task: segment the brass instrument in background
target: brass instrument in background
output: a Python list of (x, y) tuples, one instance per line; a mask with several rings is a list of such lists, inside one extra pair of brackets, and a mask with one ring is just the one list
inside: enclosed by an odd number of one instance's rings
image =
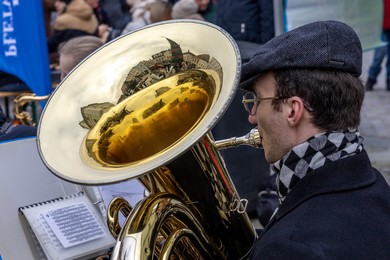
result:
[(36, 94), (34, 93), (27, 92), (25, 93), (19, 94), (19, 95), (15, 97), (13, 102), (14, 104), (14, 111), (13, 111), (15, 116), (23, 125), (36, 126), (36, 123), (33, 117), (29, 112), (25, 111), (25, 106), (32, 102), (43, 101), (48, 99), (50, 95), (40, 96), (36, 96)]
[[(43, 112), (39, 123), (37, 142), (42, 160), (55, 175), (68, 181), (85, 185), (108, 184), (136, 178), (149, 190), (149, 195), (132, 208), (123, 198), (115, 198), (109, 206), (107, 222), (110, 230), (117, 242), (112, 254), (112, 259), (244, 259), (248, 256), (255, 242), (256, 233), (246, 212), (246, 200), (240, 198), (233, 184), (218, 150), (242, 144), (260, 146), (260, 138), (256, 129), (245, 137), (219, 141), (214, 141), (210, 131), (222, 116), (234, 97), (240, 76), (240, 53), (234, 41), (223, 29), (209, 23), (192, 20), (175, 20), (168, 22), (157, 23), (111, 41), (84, 60), (62, 81), (51, 96)], [(120, 212), (127, 217), (121, 228), (118, 222), (118, 216)]]

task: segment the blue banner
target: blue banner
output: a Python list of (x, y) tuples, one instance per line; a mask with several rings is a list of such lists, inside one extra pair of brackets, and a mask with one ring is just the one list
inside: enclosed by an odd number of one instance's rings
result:
[(46, 95), (52, 92), (47, 43), (44, 24), (42, 0), (1, 0), (0, 8), (1, 14), (1, 22), (0, 29), (2, 37), (2, 42), (0, 49), (0, 70), (13, 74), (23, 80), (30, 89), (38, 95)]

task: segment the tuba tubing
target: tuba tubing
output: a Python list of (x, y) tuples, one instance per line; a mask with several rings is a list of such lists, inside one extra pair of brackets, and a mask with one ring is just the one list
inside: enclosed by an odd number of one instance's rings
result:
[[(112, 254), (111, 259), (151, 259), (154, 252), (150, 250), (157, 243), (160, 248), (154, 250), (160, 251), (160, 255), (159, 259), (167, 259), (174, 254), (182, 254), (180, 259), (188, 259), (188, 255), (178, 252), (174, 253), (180, 240), (186, 237), (191, 237), (191, 244), (185, 246), (195, 246), (197, 249), (196, 253), (207, 259), (215, 259), (215, 255), (218, 254), (218, 248), (210, 248), (215, 245), (205, 236), (206, 233), (202, 231), (202, 225), (181, 199), (168, 193), (158, 193), (150, 196), (145, 199), (131, 215), (127, 218)], [(159, 238), (159, 231), (169, 232), (168, 238), (164, 239)], [(127, 241), (133, 241), (134, 247), (124, 246), (130, 243)], [(214, 254), (210, 254), (211, 250)], [(137, 220), (142, 219), (142, 221)]]
[[(171, 220), (170, 226), (163, 228), (170, 230), (161, 247), (156, 250), (161, 259), (168, 259), (174, 252), (175, 245), (185, 238), (191, 240), (191, 244), (186, 246), (192, 248), (192, 252), (206, 259), (225, 259), (230, 258), (239, 259), (246, 255), (235, 255), (227, 249), (221, 250), (220, 245), (226, 245), (226, 241), (218, 241), (220, 232), (226, 231), (226, 224), (216, 223), (205, 228), (210, 218), (204, 215), (197, 216), (192, 212), (202, 212), (196, 207), (201, 207), (199, 198), (195, 203), (184, 202), (180, 197), (185, 197), (189, 200), (195, 194), (181, 194), (182, 192), (172, 189), (173, 185), (177, 186), (182, 181), (177, 177), (170, 176), (164, 180), (161, 176), (166, 176), (171, 173), (167, 168), (148, 175), (148, 181), (140, 179), (149, 190), (155, 190), (158, 182), (160, 187), (164, 186), (169, 192), (153, 194), (141, 202), (141, 205), (137, 205), (137, 209), (133, 211), (130, 205), (122, 198), (113, 199), (107, 209), (107, 224), (113, 237), (118, 240), (111, 259), (149, 259), (151, 252), (147, 249), (154, 248), (155, 241), (150, 241), (150, 238), (158, 238), (161, 227)], [(211, 179), (225, 181), (225, 190), (221, 190), (219, 195), (222, 199), (225, 196), (231, 198), (219, 200), (213, 203), (219, 204), (223, 201), (228, 202), (221, 206), (232, 215), (236, 215), (230, 222), (234, 221), (239, 222), (250, 231), (250, 227), (245, 212), (247, 201), (239, 198), (229, 177), (223, 166), (218, 150), (235, 147), (241, 145), (248, 145), (261, 149), (261, 141), (258, 131), (255, 127), (245, 136), (216, 141), (208, 137), (191, 150), (193, 154), (202, 154), (202, 156), (196, 156), (203, 169), (214, 168), (221, 171), (197, 172), (196, 176), (213, 176)], [(123, 227), (119, 226), (118, 215), (119, 210), (127, 219)], [(218, 189), (214, 181), (206, 181), (213, 191)], [(207, 159), (202, 162), (198, 159), (207, 157), (218, 158), (218, 160)], [(242, 231), (236, 231), (228, 236), (242, 234)], [(215, 167), (206, 167), (210, 162), (219, 163), (212, 165)], [(254, 234), (249, 232), (248, 236), (253, 239)], [(185, 255), (181, 255), (180, 259), (187, 259)], [(149, 243), (146, 248), (139, 246)], [(213, 153), (207, 156), (206, 150)], [(149, 209), (159, 208), (153, 212)], [(203, 191), (208, 189), (203, 185)], [(235, 246), (230, 244), (227, 248)], [(127, 245), (132, 241), (132, 246)], [(175, 183), (171, 181), (175, 177)], [(212, 193), (207, 196), (213, 197)], [(154, 183), (153, 187), (149, 183)], [(145, 255), (145, 251), (150, 253)], [(142, 223), (139, 219), (143, 219)]]
[[(239, 82), (241, 61), (240, 52), (233, 38), (220, 27), (207, 22), (190, 20), (177, 20), (156, 23), (110, 41), (85, 59), (73, 69), (54, 91), (44, 109), (38, 127), (37, 142), (40, 155), (49, 170), (62, 179), (84, 185), (104, 185), (132, 179), (138, 179), (149, 192), (148, 196), (132, 207), (120, 199), (113, 202), (110, 207), (108, 227), (117, 241), (111, 259), (244, 259), (248, 257), (258, 236), (245, 210), (247, 201), (239, 197), (218, 150), (243, 144), (261, 147), (261, 139), (256, 129), (246, 136), (219, 141), (213, 141), (211, 129), (223, 115), (233, 99)], [(120, 212), (127, 218), (122, 227), (116, 221)], [(146, 40), (149, 45), (145, 48)]]
[[(222, 158), (209, 134), (179, 158), (160, 169), (141, 177), (140, 180), (152, 194), (143, 200), (132, 209), (118, 235), (116, 244), (111, 259), (138, 259), (142, 260), (151, 259), (156, 256), (166, 259), (173, 255), (179, 259), (243, 259), (248, 256), (257, 236), (249, 218), (245, 211), (246, 200), (240, 198), (229, 176)], [(117, 227), (112, 233), (117, 234), (118, 220), (116, 214), (116, 218), (108, 218), (108, 227)], [(109, 205), (108, 212), (119, 211), (118, 203), (113, 203), (114, 211)], [(230, 239), (235, 236), (240, 233), (240, 241)], [(251, 142), (240, 142), (245, 144)]]
[(126, 218), (127, 218), (133, 208), (132, 207), (128, 202), (128, 201), (121, 197), (117, 197), (113, 199), (112, 199), (109, 204), (107, 208), (107, 220), (106, 220), (108, 228), (113, 238), (117, 239), (119, 235), (120, 230), (122, 229), (119, 223), (119, 219), (118, 218), (120, 212)]
[(15, 97), (13, 103), (14, 101), (14, 111), (13, 111), (15, 116), (23, 125), (36, 126), (36, 122), (34, 122), (32, 115), (23, 109), (25, 105), (31, 102), (42, 101), (47, 100), (50, 96), (51, 95), (40, 96), (36, 96), (36, 94), (35, 93), (31, 93), (25, 92), (27, 93), (22, 93)]

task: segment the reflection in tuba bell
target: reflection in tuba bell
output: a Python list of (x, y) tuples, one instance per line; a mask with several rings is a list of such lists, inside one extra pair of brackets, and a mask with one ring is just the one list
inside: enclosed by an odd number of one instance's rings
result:
[[(154, 24), (109, 42), (84, 60), (62, 81), (51, 96), (43, 112), (38, 129), (38, 145), (41, 157), (48, 168), (59, 177), (75, 183), (92, 185), (107, 184), (137, 178), (151, 194), (132, 208), (126, 201), (120, 198), (114, 199), (109, 206), (107, 221), (109, 228), (117, 243), (112, 254), (112, 259), (241, 259), (248, 257), (256, 238), (256, 233), (245, 211), (246, 201), (240, 198), (228, 174), (218, 149), (244, 144), (258, 146), (260, 138), (255, 130), (246, 137), (215, 142), (209, 132), (229, 106), (238, 85), (241, 61), (237, 46), (230, 36), (220, 28), (209, 23), (192, 20), (177, 20)], [(118, 224), (118, 212), (128, 217), (122, 227)]]

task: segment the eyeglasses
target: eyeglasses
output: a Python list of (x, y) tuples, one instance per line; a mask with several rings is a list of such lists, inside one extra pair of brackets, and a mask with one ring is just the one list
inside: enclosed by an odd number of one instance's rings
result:
[(285, 97), (276, 96), (274, 97), (258, 98), (255, 93), (251, 92), (246, 92), (243, 96), (242, 102), (247, 112), (252, 116), (256, 114), (257, 107), (261, 101), (270, 100), (277, 100), (287, 98)]

